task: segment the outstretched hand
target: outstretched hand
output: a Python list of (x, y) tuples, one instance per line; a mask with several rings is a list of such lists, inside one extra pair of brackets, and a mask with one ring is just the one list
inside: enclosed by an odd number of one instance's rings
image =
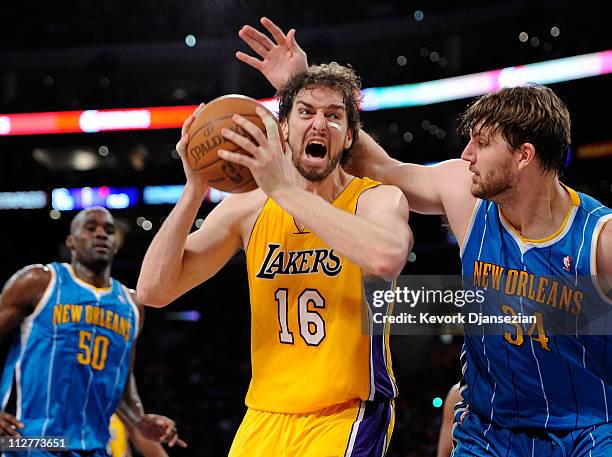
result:
[(260, 21), (267, 31), (273, 36), (274, 42), (267, 36), (253, 27), (248, 25), (243, 26), (239, 33), (239, 37), (255, 52), (262, 58), (261, 60), (240, 51), (236, 52), (236, 58), (260, 71), (272, 85), (277, 90), (294, 74), (308, 69), (307, 55), (298, 44), (295, 39), (295, 29), (292, 29), (286, 34), (268, 18), (262, 17)]

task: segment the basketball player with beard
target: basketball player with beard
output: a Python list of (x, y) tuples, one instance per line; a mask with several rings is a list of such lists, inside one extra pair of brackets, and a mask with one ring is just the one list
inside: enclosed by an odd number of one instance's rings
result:
[[(357, 176), (367, 176), (402, 189), (413, 211), (425, 214), (445, 215), (460, 246), (463, 275), (477, 287), (488, 289), (477, 280), (486, 271), (498, 272), (501, 288), (489, 287), (484, 305), (489, 314), (541, 316), (538, 325), (502, 324), (485, 334), (483, 327), (466, 327), (465, 342), (461, 357), (463, 377), (460, 390), (463, 399), (455, 409), (453, 457), (492, 455), (515, 456), (602, 457), (612, 455), (612, 357), (609, 325), (593, 334), (578, 334), (579, 324), (590, 324), (587, 316), (607, 317), (612, 301), (612, 210), (593, 198), (568, 187), (559, 180), (570, 146), (570, 116), (566, 106), (550, 88), (534, 85), (499, 89), (474, 101), (462, 115), (461, 130), (469, 140), (459, 159), (445, 161), (431, 167), (395, 161), (363, 131), (359, 132), (348, 169)], [(276, 88), (308, 66), (305, 52), (296, 43), (294, 29), (285, 34), (266, 17), (260, 21), (276, 41), (247, 25), (238, 34), (262, 59), (237, 52), (237, 58), (262, 72)], [(549, 319), (560, 323), (566, 316), (575, 324), (576, 332), (564, 330), (550, 333)], [(524, 285), (519, 287), (514, 279), (520, 277)], [(571, 307), (567, 297), (574, 295)]]
[[(185, 123), (177, 149), (181, 155), (187, 180), (184, 193), (147, 250), (136, 290), (142, 302), (162, 307), (215, 274), (240, 248), (246, 252), (251, 308), (252, 379), (246, 398), (248, 410), (232, 444), (229, 456), (381, 456), (386, 452), (394, 421), (393, 399), (397, 395), (388, 346), (388, 332), (371, 332), (371, 296), (375, 284), (389, 287), (402, 268), (412, 244), (412, 235), (407, 223), (409, 208), (400, 189), (349, 175), (340, 166), (354, 142), (360, 126), (358, 106), (360, 81), (352, 69), (335, 64), (314, 66), (292, 77), (280, 92), (280, 126), (287, 144), (281, 144), (277, 123), (260, 109), (268, 135), (243, 117), (234, 115), (234, 121), (248, 131), (256, 142), (225, 129), (222, 133), (231, 141), (251, 153), (251, 158), (220, 150), (220, 157), (249, 167), (260, 188), (248, 193), (233, 195), (221, 202), (208, 216), (198, 231), (188, 234), (208, 186), (187, 164), (185, 157), (193, 115)], [(390, 313), (387, 307), (375, 311)]]

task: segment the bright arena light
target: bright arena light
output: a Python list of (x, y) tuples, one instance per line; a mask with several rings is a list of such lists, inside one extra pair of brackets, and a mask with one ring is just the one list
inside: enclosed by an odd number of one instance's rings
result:
[(11, 130), (11, 120), (9, 116), (0, 116), (0, 135), (6, 135), (10, 134)]
[(190, 34), (185, 37), (185, 42), (188, 47), (194, 47), (196, 43), (196, 39), (194, 35)]
[[(551, 84), (602, 75), (612, 73), (612, 50), (605, 51), (517, 66), (431, 81), (392, 86), (367, 88), (362, 90), (363, 101), (361, 107), (362, 111), (370, 111), (420, 106), (478, 96), (505, 87), (529, 82), (541, 84)], [(10, 114), (0, 116), (0, 135), (27, 135), (132, 130), (179, 128), (196, 107), (192, 105), (182, 106), (55, 112)], [(273, 112), (278, 113), (278, 104), (276, 99), (261, 99), (260, 103)], [(527, 41), (528, 37), (527, 33), (518, 37)]]

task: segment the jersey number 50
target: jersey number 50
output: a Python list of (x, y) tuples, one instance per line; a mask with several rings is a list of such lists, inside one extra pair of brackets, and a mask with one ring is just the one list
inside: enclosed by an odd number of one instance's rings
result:
[[(300, 335), (307, 345), (312, 346), (318, 346), (325, 337), (325, 323), (322, 317), (317, 311), (308, 309), (311, 302), (314, 308), (325, 309), (325, 300), (316, 289), (304, 289), (298, 297), (298, 319), (300, 331)], [(280, 288), (275, 291), (275, 298), (278, 304), (278, 318), (280, 326), (279, 338), (281, 343), (286, 344), (294, 344), (294, 336), (288, 327), (288, 289)]]
[(94, 336), (92, 344), (92, 333), (84, 330), (79, 331), (79, 352), (77, 355), (78, 362), (84, 365), (89, 365), (94, 369), (99, 371), (104, 369), (107, 357), (107, 353), (109, 345), (109, 341), (108, 337), (101, 335)]

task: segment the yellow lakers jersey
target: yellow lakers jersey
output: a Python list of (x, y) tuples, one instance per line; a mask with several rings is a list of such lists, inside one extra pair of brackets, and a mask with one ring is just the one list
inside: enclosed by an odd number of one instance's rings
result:
[[(291, 215), (268, 198), (253, 228), (246, 251), (251, 307), (251, 332), (252, 378), (246, 400), (247, 407), (264, 411), (294, 413), (314, 411), (356, 399), (366, 400), (373, 399), (375, 394), (390, 398), (396, 396), (397, 391), (391, 369), (388, 335), (375, 335), (370, 330), (369, 308), (360, 267), (339, 254), (307, 228), (300, 230)], [(354, 178), (331, 204), (342, 210), (355, 213), (359, 197), (364, 191), (380, 184), (367, 178)]]
[(128, 437), (125, 426), (117, 414), (113, 413), (110, 419), (109, 427), (110, 435), (107, 452), (112, 457), (131, 457), (131, 453), (128, 440)]

